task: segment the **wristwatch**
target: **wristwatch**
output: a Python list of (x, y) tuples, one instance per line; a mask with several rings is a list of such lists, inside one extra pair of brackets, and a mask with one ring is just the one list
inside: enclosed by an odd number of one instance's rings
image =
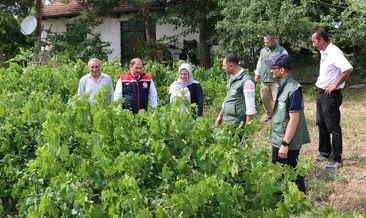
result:
[(287, 143), (287, 142), (283, 140), (282, 143), (283, 146), (287, 146), (287, 148), (290, 144), (291, 143)]

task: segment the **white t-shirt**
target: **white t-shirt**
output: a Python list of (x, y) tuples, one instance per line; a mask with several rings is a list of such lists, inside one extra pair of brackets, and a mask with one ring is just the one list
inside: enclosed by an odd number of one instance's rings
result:
[[(340, 77), (342, 73), (349, 69), (353, 68), (351, 64), (349, 62), (344, 56), (342, 51), (336, 46), (334, 44), (330, 43), (325, 50), (321, 50), (320, 53), (321, 53), (321, 57), (319, 75), (315, 84), (318, 87), (323, 89), (327, 86), (336, 83)], [(343, 89), (345, 85), (345, 81), (337, 88), (339, 89)]]

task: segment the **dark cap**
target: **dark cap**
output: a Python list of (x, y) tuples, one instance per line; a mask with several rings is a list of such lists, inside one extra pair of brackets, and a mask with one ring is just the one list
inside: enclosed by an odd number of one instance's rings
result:
[(271, 66), (275, 66), (283, 67), (287, 69), (292, 69), (292, 62), (291, 57), (287, 54), (277, 54), (271, 59), (267, 60), (266, 59), (264, 63), (267, 65)]

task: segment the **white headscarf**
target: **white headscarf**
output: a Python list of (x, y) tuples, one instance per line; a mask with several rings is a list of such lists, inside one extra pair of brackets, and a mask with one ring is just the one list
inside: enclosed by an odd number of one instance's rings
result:
[[(198, 81), (194, 80), (192, 73), (192, 68), (189, 64), (183, 63), (185, 64), (181, 64), (178, 71), (178, 79), (172, 83), (169, 90), (169, 94), (170, 94), (188, 86), (194, 83), (199, 83)], [(186, 81), (182, 81), (179, 76), (180, 72), (183, 69), (187, 70), (189, 75), (188, 74), (188, 78)]]

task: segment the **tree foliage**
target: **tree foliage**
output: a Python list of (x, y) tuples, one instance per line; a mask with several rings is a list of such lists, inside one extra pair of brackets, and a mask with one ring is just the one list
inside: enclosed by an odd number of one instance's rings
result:
[(219, 0), (220, 5), (223, 9), (222, 14), (224, 18), (218, 22), (217, 27), (220, 37), (220, 45), (227, 50), (241, 55), (245, 60), (247, 66), (253, 66), (258, 56), (258, 50), (262, 47), (264, 35), (270, 33), (279, 36), (282, 43), (286, 43), (295, 46), (303, 46), (308, 41), (311, 31), (319, 25), (317, 21), (319, 16), (319, 10), (314, 1), (310, 0), (302, 0), (301, 3), (295, 4), (290, 0), (257, 1), (247, 0), (237, 0), (233, 1)]
[(100, 33), (94, 33), (92, 30), (94, 26), (98, 25), (98, 20), (94, 19), (90, 19), (91, 14), (87, 13), (84, 13), (78, 17), (77, 17), (70, 21), (70, 24), (68, 24), (66, 32), (62, 33), (52, 33), (48, 35), (48, 39), (52, 47), (52, 53), (58, 56), (62, 56), (75, 61), (79, 59), (86, 61), (92, 57), (98, 58), (102, 60), (106, 59), (108, 54), (111, 52), (108, 48), (111, 43), (102, 41)]
[(28, 38), (21, 33), (18, 19), (12, 14), (7, 11), (3, 11), (0, 15), (0, 51), (4, 56), (5, 54), (5, 59), (9, 59), (13, 57), (20, 52), (20, 47), (26, 48), (30, 48), (31, 44), (30, 38)]
[(33, 0), (2, 0), (0, 4), (0, 11), (6, 11), (18, 16), (24, 17), (27, 16), (33, 7), (35, 3), (35, 1)]

